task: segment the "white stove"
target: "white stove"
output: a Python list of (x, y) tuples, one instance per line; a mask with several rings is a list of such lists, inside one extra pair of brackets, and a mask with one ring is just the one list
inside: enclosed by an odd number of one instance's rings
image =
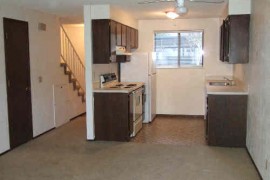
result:
[(142, 127), (142, 123), (144, 119), (145, 105), (145, 98), (146, 100), (145, 92), (144, 83), (138, 82), (118, 82), (115, 73), (112, 73), (108, 74), (104, 74), (100, 76), (100, 87), (94, 89), (94, 92), (99, 93), (127, 93), (129, 97), (129, 106), (130, 112), (129, 112), (131, 119), (133, 123), (133, 129), (131, 132), (130, 136), (133, 137), (139, 132)]
[(108, 74), (104, 74), (100, 76), (100, 82), (99, 87), (95, 87), (94, 90), (94, 92), (112, 92), (119, 93), (117, 92), (124, 93), (129, 93), (144, 86), (144, 83), (140, 82), (118, 82), (117, 79), (117, 75), (116, 77), (115, 73), (110, 73)]

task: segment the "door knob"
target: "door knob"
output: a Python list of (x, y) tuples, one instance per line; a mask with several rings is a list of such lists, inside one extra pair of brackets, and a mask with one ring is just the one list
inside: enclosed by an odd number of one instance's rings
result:
[(29, 92), (31, 90), (29, 89), (31, 88), (27, 87), (25, 88), (26, 92)]

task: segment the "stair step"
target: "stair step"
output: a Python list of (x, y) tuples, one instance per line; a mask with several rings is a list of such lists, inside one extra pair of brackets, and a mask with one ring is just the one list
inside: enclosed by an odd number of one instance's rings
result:
[(70, 71), (65, 71), (65, 74), (68, 75), (72, 75), (72, 72)]
[(76, 84), (77, 80), (76, 78), (72, 78), (71, 77), (70, 82), (73, 83), (75, 82)]
[(73, 85), (74, 89), (75, 90), (79, 90), (81, 87), (80, 86), (76, 84), (77, 85)]
[(85, 103), (86, 101), (85, 95), (83, 95), (82, 98), (82, 103)]
[(76, 79), (71, 77), (70, 79), (69, 77), (69, 83), (73, 83), (73, 87), (76, 83), (78, 81)]
[(66, 76), (67, 74), (69, 78), (69, 82), (73, 84), (74, 91), (77, 90), (78, 92), (78, 96), (81, 97), (82, 103), (85, 103), (86, 102), (85, 93), (84, 91), (78, 83), (78, 81), (74, 76), (72, 72), (69, 68), (67, 64), (68, 63), (62, 62), (60, 62), (60, 66), (63, 67), (64, 67), (64, 72)]
[(66, 63), (62, 62), (60, 64), (61, 67), (66, 67), (68, 65)]
[(85, 93), (83, 92), (78, 92), (78, 96), (84, 96)]
[(81, 87), (78, 83), (77, 79), (73, 77), (72, 78), (71, 74), (69, 80), (70, 78), (70, 83), (73, 83), (73, 86), (74, 90), (78, 90), (78, 92), (81, 88)]

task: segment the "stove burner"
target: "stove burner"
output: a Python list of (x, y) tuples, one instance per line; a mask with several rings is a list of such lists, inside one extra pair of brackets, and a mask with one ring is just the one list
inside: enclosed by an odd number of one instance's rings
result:
[(129, 84), (126, 86), (131, 87), (136, 86), (138, 84)]
[(120, 87), (125, 85), (122, 84), (118, 84), (114, 86)]

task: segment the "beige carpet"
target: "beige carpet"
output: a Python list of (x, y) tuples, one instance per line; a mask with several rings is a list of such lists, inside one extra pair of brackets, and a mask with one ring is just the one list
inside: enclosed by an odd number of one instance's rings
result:
[(245, 150), (244, 149), (222, 148), (215, 148), (202, 145), (196, 146), (166, 145), (156, 144), (129, 143), (107, 142), (89, 142), (85, 140), (85, 118), (83, 117), (66, 125), (28, 143), (0, 157), (0, 180), (93, 180), (176, 180), (255, 180), (259, 178)]

